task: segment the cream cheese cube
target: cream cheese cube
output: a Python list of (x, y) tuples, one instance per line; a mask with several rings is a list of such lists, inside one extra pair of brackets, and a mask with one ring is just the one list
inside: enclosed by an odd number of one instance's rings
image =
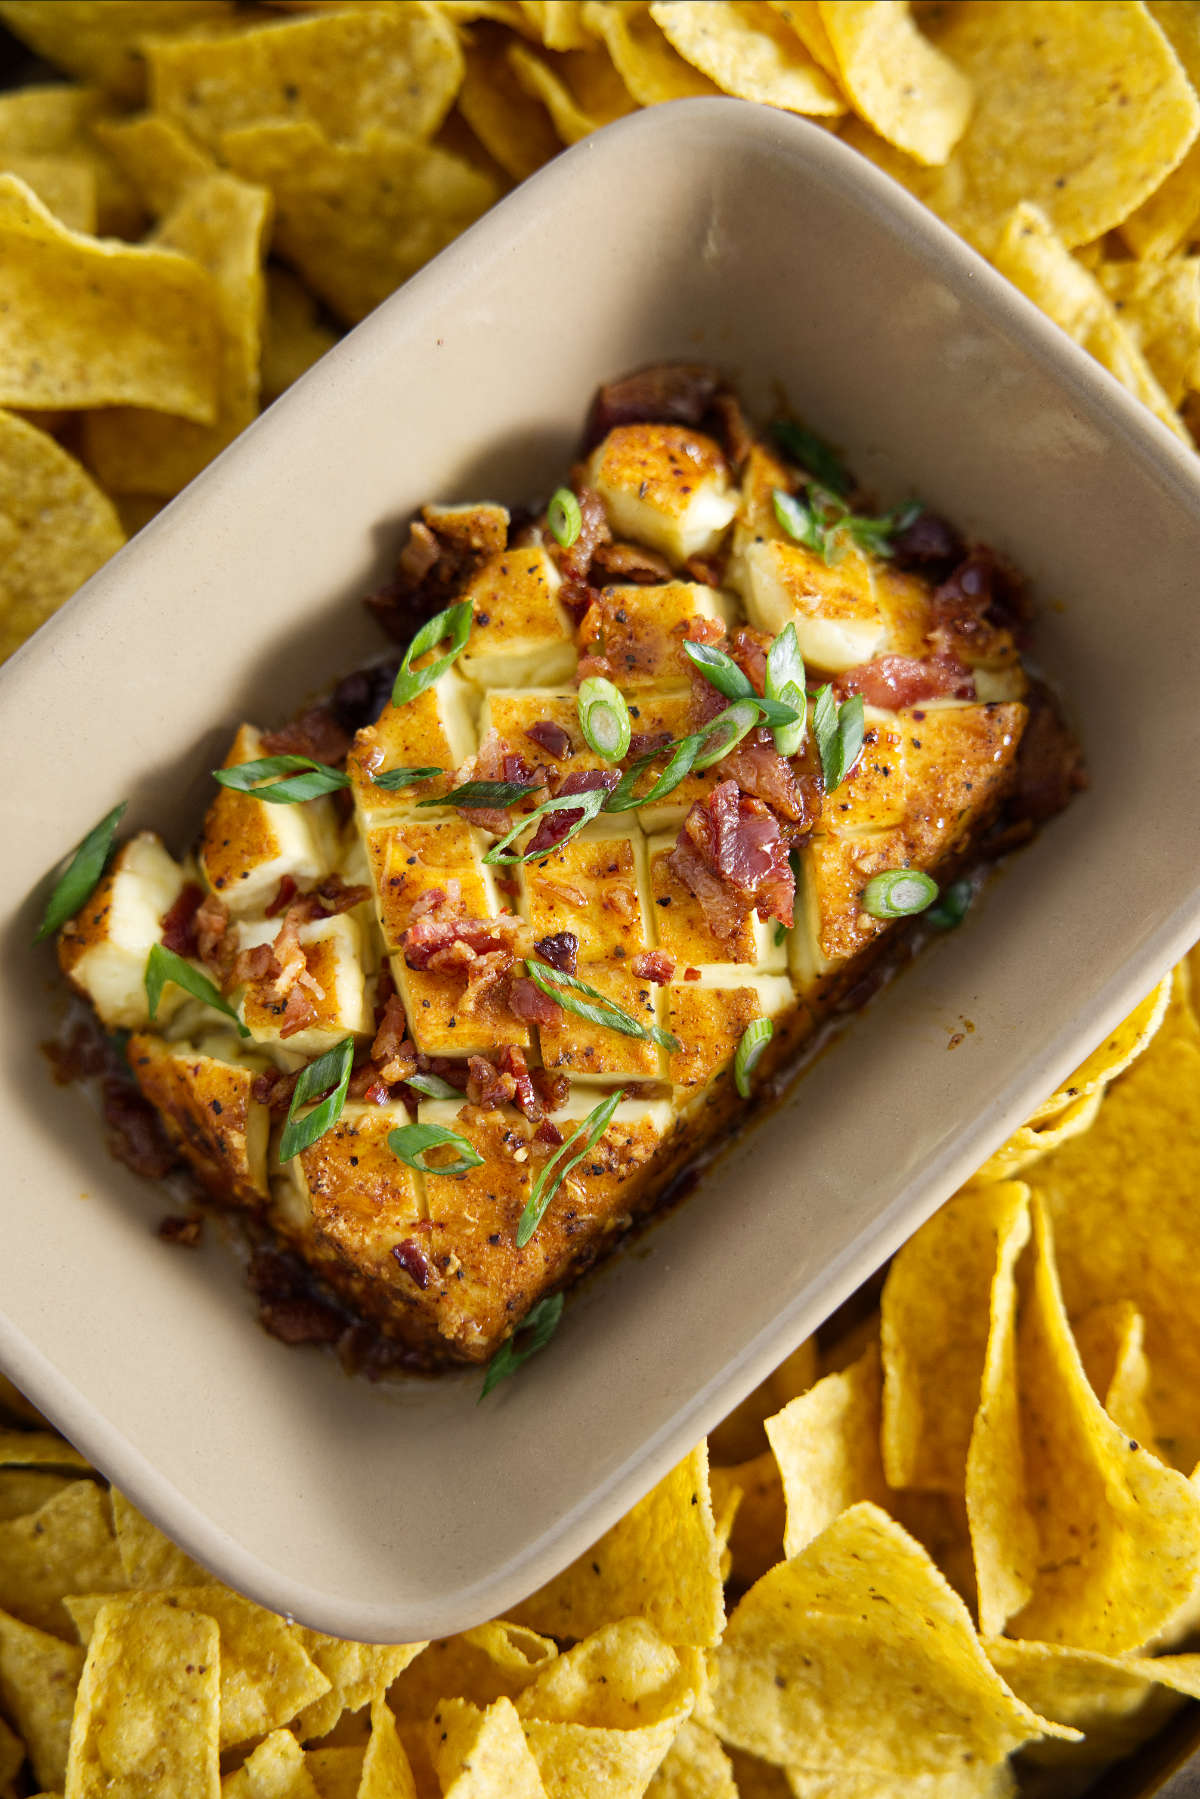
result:
[[(268, 980), (247, 985), (239, 1011), (255, 1042), (268, 1046), (273, 1054), (291, 1065), (325, 1052), (349, 1034), (365, 1036), (373, 1033), (374, 1021), (366, 990), (360, 926), (353, 914), (341, 914), (300, 926), (298, 934), (309, 973), (321, 991), (310, 990), (317, 1017), (304, 1029), (285, 1037), (280, 1032), (288, 996), (276, 996)], [(242, 928), (239, 940), (243, 949), (274, 940), (282, 921), (271, 918)]]
[[(144, 831), (120, 848), (110, 869), (80, 912), (62, 929), (58, 949), (60, 965), (72, 984), (90, 999), (107, 1028), (135, 1028), (151, 1022), (143, 980), (150, 948), (161, 940), (163, 919), (177, 900), (186, 880), (185, 870), (173, 860), (156, 834)], [(181, 988), (169, 983), (160, 998), (157, 1021), (161, 1026), (187, 997)]]
[(645, 423), (616, 427), (594, 451), (589, 463), (589, 480), (602, 499), (615, 536), (645, 543), (678, 565), (699, 554), (707, 554), (717, 547), (738, 509), (738, 493), (730, 483), (727, 463), (717, 444), (702, 433), (677, 426)]
[[(285, 875), (301, 883), (314, 883), (330, 871), (337, 857), (337, 834), (331, 801), (327, 797), (292, 805), (267, 802), (247, 794), (221, 787), (205, 818), (200, 860), (205, 879), (236, 917), (266, 910)], [(260, 733), (250, 725), (241, 726), (223, 766), (229, 768), (258, 759), (264, 754)]]
[(745, 554), (745, 603), (752, 624), (774, 636), (792, 622), (795, 626), (800, 650), (806, 662), (819, 670), (837, 673), (873, 659), (886, 645), (886, 624), (875, 598), (870, 564), (855, 552), (848, 552), (841, 562), (830, 566), (799, 544), (763, 542), (750, 545)]

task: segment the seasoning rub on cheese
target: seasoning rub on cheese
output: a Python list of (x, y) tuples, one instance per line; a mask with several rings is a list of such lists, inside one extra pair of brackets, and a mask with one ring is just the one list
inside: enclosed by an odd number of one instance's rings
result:
[[(742, 1113), (757, 1081), (789, 1061), (831, 1009), (845, 1004), (898, 926), (985, 853), (1020, 840), (1083, 781), (1076, 750), (1017, 652), (1028, 624), (1020, 577), (916, 504), (874, 514), (831, 453), (790, 423), (754, 441), (733, 395), (710, 370), (671, 365), (601, 388), (590, 416), (585, 457), (537, 520), (516, 525), (501, 505), (429, 506), (413, 524), (392, 584), (370, 603), (406, 652), (382, 710), (365, 675), (274, 735), (243, 723), (232, 744), (194, 856), (179, 865), (147, 831), (128, 841), (58, 936), (62, 967), (108, 1027), (129, 1029), (128, 1061), (183, 1157), (222, 1200), (253, 1209), (341, 1297), (420, 1363), (483, 1362), (611, 1245)], [(963, 888), (936, 920), (962, 917)]]

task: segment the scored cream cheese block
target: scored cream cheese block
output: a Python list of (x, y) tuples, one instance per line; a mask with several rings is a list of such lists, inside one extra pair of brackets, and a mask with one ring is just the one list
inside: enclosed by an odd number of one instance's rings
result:
[[(928, 654), (929, 585), (853, 547), (831, 566), (784, 534), (770, 498), (790, 471), (761, 445), (750, 453), (739, 489), (716, 442), (684, 426), (618, 426), (592, 451), (585, 478), (602, 500), (614, 537), (646, 546), (671, 566), (671, 578), (603, 588), (577, 626), (562, 604), (562, 579), (547, 540), (509, 547), (503, 508), (439, 508), (440, 527), (488, 550), (458, 594), (472, 603), (473, 627), (464, 651), (434, 685), (358, 733), (347, 763), (352, 809), (325, 799), (285, 807), (221, 788), (204, 823), (200, 878), (234, 913), (240, 950), (274, 942), (281, 880), (304, 891), (335, 872), (370, 889), (366, 903), (300, 927), (300, 946), (321, 998), (305, 1032), (282, 1036), (278, 1006), (250, 980), (232, 995), (250, 1038), (223, 1032), (201, 1049), (192, 1011), (162, 1013), (150, 1033), (141, 984), (145, 956), (186, 875), (147, 834), (128, 845), (70, 933), (63, 963), (109, 1025), (137, 1025), (135, 1073), (204, 1179), (265, 1210), (278, 1233), (351, 1303), (426, 1363), (486, 1359), (544, 1293), (571, 1281), (656, 1200), (673, 1175), (731, 1129), (744, 1107), (731, 1078), (736, 1045), (756, 1018), (775, 1023), (765, 1071), (788, 1060), (848, 985), (853, 964), (892, 928), (861, 910), (863, 884), (884, 868), (953, 866), (994, 811), (1009, 778), (1026, 716), (1024, 671), (1009, 637), (991, 630), (973, 667), (980, 699), (866, 711), (863, 756), (796, 850), (797, 900), (792, 929), (747, 909), (733, 930), (721, 936), (669, 861), (684, 817), (724, 778), (720, 765), (689, 776), (658, 804), (600, 817), (537, 862), (496, 867), (483, 860), (497, 837), (441, 798), (450, 782), (433, 776), (393, 790), (376, 783), (396, 768), (432, 767), (472, 779), (471, 760), (495, 743), (562, 777), (609, 767), (584, 741), (576, 706), (578, 657), (603, 655), (628, 703), (635, 744), (680, 738), (696, 727), (684, 638), (749, 624), (773, 635), (794, 623), (812, 686), (882, 654)], [(417, 1052), (460, 1060), (513, 1046), (568, 1085), (551, 1121), (563, 1138), (618, 1086), (625, 1092), (605, 1133), (561, 1187), (529, 1243), (517, 1249), (516, 1224), (553, 1149), (517, 1108), (421, 1098), (419, 1120), (452, 1128), (483, 1161), (456, 1178), (410, 1169), (388, 1148), (387, 1136), (413, 1116), (394, 1094), (383, 1105), (350, 1099), (334, 1127), (282, 1168), (253, 1076), (266, 1067), (294, 1070), (351, 1034), (366, 1050), (376, 1031), (376, 994), (381, 971), (389, 969)], [(510, 919), (523, 949), (567, 931), (578, 939), (578, 976), (630, 1014), (679, 1040), (675, 1050), (564, 1013), (555, 1027), (518, 1019), (488, 986), (474, 999), (459, 974), (408, 967), (404, 937), (440, 891), (473, 920)], [(243, 724), (225, 761), (228, 767), (263, 754), (258, 730)], [(683, 566), (728, 548), (724, 587)], [(657, 984), (633, 970), (653, 950), (673, 958), (673, 972)], [(811, 730), (796, 770), (817, 768)], [(553, 756), (531, 730), (555, 725)]]

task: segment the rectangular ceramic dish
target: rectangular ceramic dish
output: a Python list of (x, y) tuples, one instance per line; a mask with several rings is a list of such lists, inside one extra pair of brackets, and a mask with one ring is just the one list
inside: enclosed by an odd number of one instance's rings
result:
[[(384, 1641), (441, 1635), (501, 1613), (589, 1544), (902, 1241), (1200, 934), (1200, 818), (1191, 781), (1199, 665), (1200, 474), (1194, 459), (1081, 352), (905, 194), (823, 131), (763, 108), (714, 99), (637, 114), (556, 160), (353, 332), (0, 672), (3, 1188), (0, 1192), (0, 1363), (96, 1462), (186, 1548), (247, 1594), (336, 1634)], [(111, 1161), (79, 1091), (55, 1089), (36, 1045), (51, 1032), (52, 953), (29, 949), (48, 870), (118, 798), (180, 849), (198, 824), (217, 753), (243, 716), (269, 725), (378, 643), (357, 599), (389, 564), (407, 515), (427, 498), (519, 500), (544, 489), (569, 456), (587, 400), (600, 378), (667, 356), (717, 361), (764, 415), (780, 389), (887, 502), (914, 494), (1015, 558), (1038, 586), (1041, 660), (1066, 694), (1090, 760), (1093, 788), (997, 877), (970, 917), (849, 1025), (774, 1116), (748, 1134), (690, 1198), (573, 1294), (554, 1345), (479, 1407), (477, 1373), (376, 1387), (263, 1335), (230, 1253), (214, 1241), (198, 1258), (166, 1247), (153, 1235), (159, 1195)]]

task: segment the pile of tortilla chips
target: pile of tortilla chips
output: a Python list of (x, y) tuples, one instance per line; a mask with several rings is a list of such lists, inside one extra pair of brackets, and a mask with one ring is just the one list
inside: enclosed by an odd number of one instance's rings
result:
[(1, 661), (300, 373), (423, 263), (563, 146), (643, 105), (719, 92), (809, 116), (877, 163), (936, 211), (1187, 441), (1200, 416), (1200, 7), (1188, 0), (722, 0), (187, 0), (0, 0), (0, 25), (69, 78), (0, 91), (0, 646)]
[(85, 1799), (517, 1799), (890, 1799), (901, 1793), (960, 1799), (1027, 1793), (1069, 1799), (1200, 1693), (1200, 1656), (1185, 1649), (1200, 1624), (1200, 1254), (1200, 1035), (1186, 965), (1149, 996), (990, 1163), (909, 1241), (878, 1288), (805, 1345), (584, 1556), (504, 1618), (440, 1642), (390, 1647), (343, 1643), (267, 1612), (216, 1582), (103, 1482), (14, 1390), (0, 1381), (0, 1799), (41, 1792)]

